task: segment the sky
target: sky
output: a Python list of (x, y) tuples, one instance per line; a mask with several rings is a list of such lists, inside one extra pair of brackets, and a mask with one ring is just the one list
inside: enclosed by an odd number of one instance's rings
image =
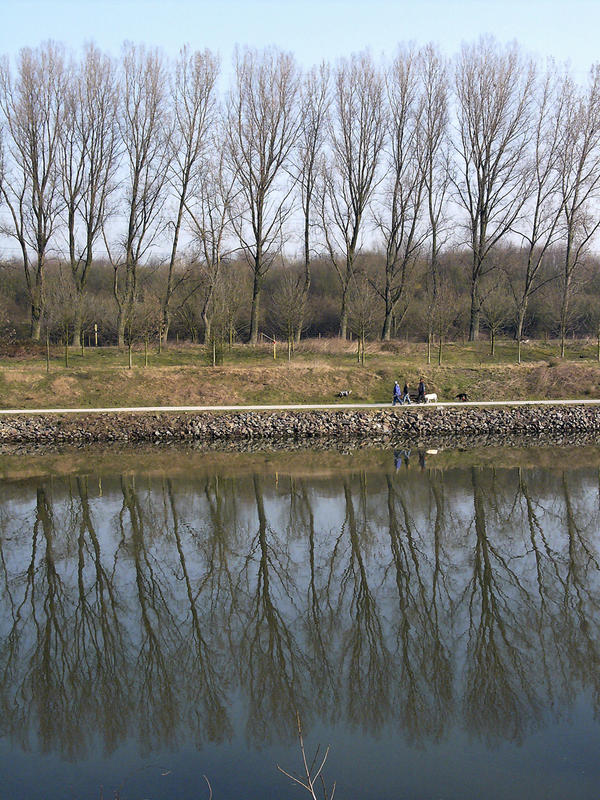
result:
[(502, 42), (517, 40), (529, 54), (570, 62), (576, 78), (584, 80), (592, 63), (600, 59), (600, 0), (431, 0), (203, 0), (0, 0), (0, 53), (14, 55), (22, 46), (34, 46), (47, 39), (56, 39), (77, 50), (89, 40), (117, 56), (124, 40), (161, 46), (168, 55), (175, 55), (183, 44), (188, 43), (195, 49), (209, 48), (220, 53), (226, 70), (236, 44), (260, 48), (271, 44), (293, 52), (304, 67), (369, 48), (374, 56), (392, 56), (399, 42), (437, 43), (448, 56), (458, 52), (462, 41), (471, 42), (482, 34), (493, 34)]

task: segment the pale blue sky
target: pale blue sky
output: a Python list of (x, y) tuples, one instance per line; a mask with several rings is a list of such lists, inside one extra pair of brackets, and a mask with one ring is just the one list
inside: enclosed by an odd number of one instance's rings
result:
[(256, 47), (273, 44), (294, 52), (304, 66), (369, 47), (375, 55), (392, 54), (398, 42), (437, 42), (449, 56), (457, 51), (462, 41), (470, 41), (483, 33), (492, 33), (502, 41), (517, 40), (532, 54), (570, 61), (577, 77), (583, 77), (592, 63), (600, 58), (600, 0), (461, 0), (370, 0), (218, 0), (11, 0), (0, 0), (0, 52), (13, 54), (23, 45), (35, 45), (47, 38), (59, 40), (76, 49), (92, 38), (99, 46), (117, 54), (124, 39), (162, 46), (167, 53), (174, 54), (186, 41), (195, 48), (209, 47), (221, 54), (225, 65), (229, 63), (235, 43)]

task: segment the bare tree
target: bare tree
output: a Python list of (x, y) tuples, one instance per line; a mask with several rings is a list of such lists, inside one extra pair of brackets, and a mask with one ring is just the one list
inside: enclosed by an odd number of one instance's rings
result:
[(132, 368), (132, 347), (135, 341), (144, 341), (144, 366), (148, 367), (148, 346), (150, 339), (156, 338), (160, 340), (162, 321), (162, 304), (160, 298), (146, 288), (143, 292), (140, 292), (133, 308), (132, 314), (128, 317), (126, 326), (129, 357), (129, 368)]
[(162, 337), (166, 343), (170, 324), (170, 303), (177, 284), (174, 280), (174, 275), (181, 229), (188, 196), (202, 169), (210, 140), (208, 134), (214, 122), (216, 101), (215, 96), (215, 87), (219, 71), (219, 59), (208, 50), (192, 53), (186, 45), (182, 50), (175, 68), (175, 77), (173, 89), (174, 113), (173, 154), (169, 178), (176, 205), (175, 217), (172, 223), (173, 236), (169, 261), (166, 287), (162, 302)]
[(228, 98), (227, 154), (238, 185), (240, 204), (239, 213), (234, 216), (236, 230), (242, 249), (253, 274), (253, 290), (250, 323), (250, 343), (257, 344), (260, 300), (264, 278), (278, 251), (283, 226), (291, 210), (290, 196), (294, 185), (287, 170), (299, 130), (299, 117), (297, 103), (299, 84), (298, 70), (292, 55), (273, 49), (260, 52), (255, 50), (237, 51), (235, 61), (235, 81)]
[(377, 323), (377, 294), (372, 285), (362, 273), (354, 273), (348, 299), (348, 319), (350, 328), (357, 338), (357, 361), (364, 366), (365, 358), (365, 345), (366, 339), (373, 331)]
[(42, 321), (47, 345), (48, 347), (50, 336), (63, 342), (64, 349), (64, 361), (65, 367), (69, 367), (69, 339), (79, 311), (77, 303), (77, 291), (71, 279), (69, 268), (60, 264), (56, 270), (50, 270), (46, 277), (47, 297), (44, 307)]
[(278, 334), (283, 335), (287, 343), (288, 351), (288, 359), (290, 361), (294, 343), (299, 340), (306, 313), (303, 301), (303, 292), (304, 286), (299, 275), (293, 273), (290, 268), (284, 265), (280, 279), (271, 294), (270, 311), (270, 317), (274, 323)]
[(435, 304), (432, 308), (432, 313), (433, 331), (438, 337), (438, 365), (442, 365), (443, 355), (443, 343), (453, 325), (456, 321), (460, 313), (459, 297), (455, 288), (448, 279), (447, 276), (440, 276), (438, 283), (438, 287)]
[(490, 252), (511, 229), (524, 204), (529, 177), (528, 173), (527, 146), (530, 139), (530, 125), (535, 73), (534, 63), (525, 61), (515, 43), (503, 49), (493, 39), (483, 38), (474, 45), (464, 45), (456, 63), (457, 134), (455, 144), (458, 166), (454, 182), (458, 204), (465, 211), (467, 219), (468, 242), (471, 252), (470, 285), (471, 305), (469, 335), (471, 342), (478, 337), (480, 308), (479, 288), (481, 279), (495, 267)]
[(419, 55), (419, 74), (423, 97), (423, 109), (419, 119), (420, 158), (424, 176), (424, 186), (428, 240), (427, 265), (426, 274), (427, 310), (428, 364), (431, 359), (431, 343), (433, 334), (434, 312), (436, 308), (440, 277), (440, 254), (449, 236), (449, 222), (447, 214), (448, 192), (450, 184), (449, 99), (448, 72), (447, 63), (433, 45), (427, 45)]
[(59, 163), (65, 214), (68, 255), (72, 279), (76, 290), (72, 338), (73, 346), (79, 343), (82, 325), (83, 296), (89, 272), (93, 264), (95, 248), (104, 226), (112, 211), (111, 200), (118, 185), (116, 176), (119, 160), (119, 140), (117, 124), (118, 94), (118, 82), (114, 62), (91, 44), (86, 50), (83, 66), (71, 68), (68, 87), (66, 91), (64, 119), (60, 131)]
[[(118, 308), (117, 335), (119, 347), (124, 346), (126, 322), (131, 316), (136, 295), (138, 266), (148, 254), (161, 228), (171, 153), (170, 140), (170, 119), (167, 101), (168, 85), (163, 59), (158, 51), (129, 44), (124, 49), (122, 61), (122, 101), (119, 114), (119, 127), (127, 169), (123, 215), (126, 227), (117, 252), (109, 246), (106, 234), (105, 241), (114, 270), (113, 292)], [(120, 272), (124, 272), (123, 286), (119, 281)]]
[(509, 301), (509, 295), (506, 290), (505, 281), (505, 276), (500, 273), (500, 279), (494, 282), (488, 287), (483, 287), (481, 295), (481, 310), (483, 321), (489, 330), (490, 334), (490, 355), (495, 356), (495, 344), (497, 335), (501, 332), (511, 318), (511, 309)]
[(186, 201), (186, 209), (190, 222), (190, 229), (197, 252), (192, 264), (199, 279), (194, 285), (196, 290), (202, 294), (201, 318), (204, 326), (204, 338), (206, 343), (211, 339), (211, 319), (214, 306), (215, 293), (220, 283), (223, 260), (233, 253), (230, 243), (230, 237), (232, 225), (232, 206), (235, 196), (235, 176), (228, 167), (220, 141), (222, 137), (222, 128), (218, 127), (211, 139), (212, 156), (208, 158), (202, 171), (197, 175), (189, 197)]
[(556, 276), (552, 273), (548, 274), (542, 269), (547, 260), (546, 256), (561, 235), (560, 222), (563, 202), (560, 192), (560, 173), (559, 169), (560, 149), (565, 121), (565, 99), (555, 72), (552, 68), (547, 72), (536, 93), (533, 117), (535, 121), (531, 143), (531, 179), (527, 189), (524, 212), (515, 224), (514, 231), (521, 239), (521, 245), (518, 272), (513, 276), (508, 272), (510, 290), (516, 306), (516, 336), (518, 344), (518, 359), (520, 364), (520, 344), (522, 339), (524, 323), (530, 298)]
[(313, 217), (320, 157), (324, 143), (329, 93), (330, 69), (324, 62), (318, 69), (312, 68), (305, 77), (301, 93), (301, 105), (302, 109), (298, 149), (298, 178), (303, 216), (303, 257), (304, 267), (302, 276), (299, 276), (299, 323), (295, 329), (296, 342), (299, 342), (311, 283), (311, 263), (312, 259), (311, 234), (314, 226)]
[(341, 287), (340, 335), (346, 338), (348, 321), (348, 297), (360, 249), (365, 213), (377, 184), (378, 172), (385, 137), (384, 88), (382, 76), (369, 55), (364, 53), (339, 62), (334, 74), (332, 108), (329, 125), (329, 157), (323, 171), (321, 193), (321, 220), (328, 252)]
[(59, 220), (62, 201), (57, 163), (60, 130), (62, 126), (66, 77), (63, 48), (51, 41), (35, 49), (23, 48), (18, 55), (16, 75), (12, 76), (8, 59), (4, 59), (0, 67), (0, 107), (5, 135), (6, 158), (4, 178), (0, 186), (2, 197), (8, 208), (8, 221), (1, 231), (16, 240), (22, 255), (22, 262), (31, 314), (31, 339), (39, 340), (44, 304), (44, 278), (49, 246)]
[(385, 312), (381, 335), (381, 340), (390, 341), (393, 317), (400, 323), (407, 310), (411, 294), (411, 283), (417, 258), (426, 237), (427, 229), (422, 223), (422, 214), (425, 196), (425, 173), (420, 151), (421, 117), (425, 110), (417, 73), (417, 55), (413, 49), (398, 53), (387, 76), (389, 162), (386, 169), (385, 188), (381, 198), (381, 207), (375, 213), (376, 224), (382, 236), (385, 255), (385, 261), (383, 285), (375, 284), (375, 288), (385, 303)]
[(561, 286), (562, 291), (560, 320), (561, 357), (564, 357), (566, 330), (569, 314), (569, 304), (577, 272), (600, 225), (600, 219), (594, 206), (600, 195), (600, 64), (596, 64), (591, 70), (589, 84), (586, 92), (579, 91), (568, 76), (564, 79), (562, 97), (565, 107), (559, 163), (561, 204), (563, 219), (564, 254), (562, 267)]
[(226, 261), (222, 263), (218, 278), (212, 295), (210, 309), (210, 339), (219, 341), (222, 345), (226, 340), (231, 350), (239, 327), (240, 313), (249, 293), (247, 288), (236, 273), (236, 267)]

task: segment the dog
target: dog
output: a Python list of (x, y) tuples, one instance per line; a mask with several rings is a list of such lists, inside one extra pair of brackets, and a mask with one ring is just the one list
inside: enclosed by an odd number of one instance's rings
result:
[(424, 402), (427, 403), (437, 403), (438, 401), (438, 397), (437, 393), (426, 393), (424, 396)]
[(459, 393), (455, 396), (455, 399), (461, 402), (468, 402), (468, 397), (467, 393), (463, 392)]
[(352, 390), (342, 390), (338, 392), (336, 396), (340, 398), (344, 397), (348, 397), (351, 393)]

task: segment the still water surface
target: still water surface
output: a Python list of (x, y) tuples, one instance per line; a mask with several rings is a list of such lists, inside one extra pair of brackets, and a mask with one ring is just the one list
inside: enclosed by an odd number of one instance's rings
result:
[(304, 796), (276, 767), (300, 768), (295, 712), (301, 717), (308, 752), (330, 744), (325, 776), (339, 798), (517, 798), (598, 798), (600, 773), (600, 447), (546, 450), (415, 451), (243, 454), (146, 451), (0, 457), (0, 798), (110, 798), (189, 800), (208, 797), (207, 775), (216, 799)]

